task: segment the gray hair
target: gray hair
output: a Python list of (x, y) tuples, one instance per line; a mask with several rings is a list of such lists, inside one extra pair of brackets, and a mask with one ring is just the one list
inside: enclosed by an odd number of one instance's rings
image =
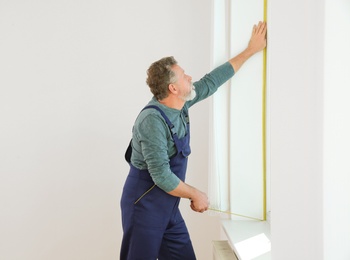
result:
[(151, 91), (157, 100), (161, 100), (167, 97), (169, 92), (168, 85), (176, 82), (177, 78), (172, 68), (177, 62), (172, 55), (171, 57), (166, 57), (159, 60), (153, 63), (152, 64), (147, 71), (147, 78), (146, 82), (148, 85)]

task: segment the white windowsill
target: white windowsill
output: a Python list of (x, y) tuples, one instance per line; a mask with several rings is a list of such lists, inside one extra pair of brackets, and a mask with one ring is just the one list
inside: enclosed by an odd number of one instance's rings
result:
[(229, 240), (230, 245), (240, 260), (246, 260), (250, 259), (259, 260), (271, 260), (271, 243), (270, 226), (269, 222), (265, 221), (243, 220), (222, 220), (222, 225), (225, 232)]

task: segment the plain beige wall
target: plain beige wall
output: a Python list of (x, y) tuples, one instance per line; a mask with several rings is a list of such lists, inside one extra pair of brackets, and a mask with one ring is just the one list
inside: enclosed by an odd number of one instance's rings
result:
[[(0, 1), (1, 32), (0, 49), (1, 92), (0, 99), (0, 201), (0, 259), (13, 260), (37, 260), (118, 259), (122, 232), (119, 203), (122, 186), (127, 175), (128, 167), (123, 158), (125, 149), (129, 141), (133, 122), (139, 111), (151, 97), (145, 82), (146, 70), (152, 61), (167, 55), (174, 55), (189, 74), (198, 79), (210, 70), (211, 27), (211, 0), (123, 1), (72, 0), (56, 1), (18, 1)], [(192, 109), (192, 153), (187, 181), (205, 191), (207, 187), (208, 135), (208, 124), (209, 102), (205, 101)], [(192, 212), (184, 200), (181, 205), (199, 259), (211, 259), (211, 240), (220, 237), (219, 218)]]

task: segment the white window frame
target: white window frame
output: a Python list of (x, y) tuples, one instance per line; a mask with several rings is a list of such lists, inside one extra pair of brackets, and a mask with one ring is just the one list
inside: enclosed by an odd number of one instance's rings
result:
[[(247, 73), (256, 73), (252, 67), (252, 63), (257, 62), (262, 59), (263, 54), (258, 54), (246, 63), (233, 79), (220, 88), (218, 92), (212, 97), (211, 126), (212, 126), (211, 133), (210, 148), (211, 154), (209, 184), (209, 196), (211, 203), (211, 207), (218, 209), (225, 212), (229, 212), (230, 220), (223, 220), (223, 227), (236, 254), (244, 260), (244, 253), (239, 248), (238, 244), (244, 241), (248, 243), (260, 243), (260, 247), (264, 250), (265, 259), (269, 259), (270, 255), (268, 248), (271, 248), (270, 239), (270, 227), (269, 225), (271, 208), (270, 201), (270, 159), (269, 152), (270, 148), (269, 143), (269, 111), (268, 72), (265, 80), (265, 101), (261, 101), (265, 106), (265, 111), (261, 121), (261, 135), (263, 151), (261, 161), (263, 164), (259, 182), (261, 182), (263, 193), (261, 196), (263, 206), (256, 210), (262, 213), (260, 214), (252, 213), (243, 209), (245, 202), (249, 200), (249, 194), (245, 194), (239, 199), (242, 206), (235, 207), (237, 203), (233, 198), (237, 198), (236, 192), (239, 188), (240, 182), (247, 186), (247, 180), (244, 180), (244, 175), (236, 175), (232, 174), (233, 170), (232, 162), (237, 151), (233, 151), (231, 147), (234, 139), (233, 133), (231, 125), (233, 115), (231, 102), (234, 97), (237, 88), (243, 88), (242, 83), (245, 79)], [(212, 67), (214, 68), (235, 55), (245, 48), (250, 36), (250, 32), (242, 25), (239, 32), (234, 32), (240, 36), (232, 39), (234, 33), (232, 26), (234, 20), (232, 16), (241, 14), (246, 14), (243, 10), (235, 13), (232, 8), (245, 8), (244, 5), (249, 6), (250, 9), (253, 4), (236, 0), (213, 0), (213, 18)], [(264, 19), (262, 11), (262, 16), (251, 22), (247, 21), (251, 26), (259, 20)], [(257, 9), (266, 7), (266, 2), (262, 1), (261, 5)], [(266, 239), (259, 237), (260, 233), (265, 235)], [(265, 64), (265, 70), (268, 70), (266, 63)], [(260, 240), (253, 239), (258, 236)], [(259, 66), (254, 69), (259, 70)], [(255, 220), (251, 219), (259, 219), (263, 221)], [(244, 218), (238, 215), (244, 215)]]

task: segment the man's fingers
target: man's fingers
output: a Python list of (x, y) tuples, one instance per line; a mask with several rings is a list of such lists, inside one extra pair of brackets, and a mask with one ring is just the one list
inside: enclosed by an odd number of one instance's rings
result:
[(252, 35), (255, 34), (257, 26), (255, 25), (254, 24), (252, 31)]
[(264, 34), (266, 31), (266, 22), (259, 22), (257, 33), (260, 34)]
[(257, 34), (265, 34), (266, 32), (266, 22), (261, 22), (261, 21), (257, 24), (259, 25), (254, 25), (252, 31), (252, 35)]

